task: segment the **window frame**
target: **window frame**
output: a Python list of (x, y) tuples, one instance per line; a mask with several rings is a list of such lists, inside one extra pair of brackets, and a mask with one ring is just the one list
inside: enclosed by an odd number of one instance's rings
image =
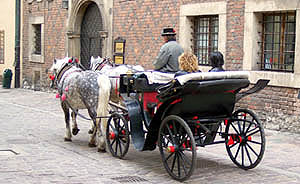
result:
[[(43, 16), (40, 16), (36, 17), (30, 17), (29, 20), (29, 31), (28, 29), (29, 35), (29, 40), (28, 44), (29, 48), (28, 53), (29, 61), (31, 62), (40, 63), (44, 63), (44, 18)], [(36, 25), (40, 25), (41, 31), (40, 30), (41, 34), (40, 36), (41, 42), (40, 41), (41, 47), (41, 51), (40, 53), (36, 53), (35, 51), (36, 43), (35, 44), (36, 40), (35, 37), (36, 37), (35, 33), (35, 29)]]
[[(295, 88), (300, 88), (300, 36), (299, 37), (300, 31), (300, 5), (297, 0), (290, 0), (289, 3), (276, 3), (273, 1), (265, 1), (249, 0), (245, 0), (244, 38), (244, 42), (243, 51), (244, 55), (243, 60), (243, 70), (246, 70), (250, 72), (250, 77), (249, 79), (251, 83), (256, 83), (260, 79), (269, 79), (270, 81), (269, 85), (274, 86), (286, 87)], [(259, 52), (261, 52), (260, 48), (261, 36), (261, 18), (263, 13), (270, 12), (277, 12), (279, 11), (296, 11), (296, 37), (295, 44), (294, 73), (288, 72), (268, 71), (260, 70), (258, 62), (261, 60)]]
[[(219, 30), (218, 33), (218, 49), (223, 55), (226, 59), (226, 48), (227, 32), (226, 28), (227, 18), (227, 2), (225, 1), (213, 2), (201, 3), (197, 3), (185, 4), (180, 6), (179, 35), (179, 42), (185, 51), (189, 51), (194, 52), (194, 40), (193, 36), (194, 24), (194, 17), (201, 16), (218, 15), (219, 22), (218, 23)], [(206, 72), (211, 69), (211, 66), (199, 65), (199, 71)]]
[[(219, 24), (219, 16), (217, 15), (205, 15), (203, 16), (195, 16), (194, 19), (194, 30), (193, 34), (194, 42), (194, 53), (198, 58), (198, 64), (201, 65), (205, 66), (209, 66), (209, 57), (211, 53), (211, 52), (219, 50), (218, 49), (218, 44)], [(201, 25), (201, 19), (209, 19), (207, 20), (203, 20), (207, 22), (207, 28), (206, 25), (201, 26), (200, 23)], [(206, 46), (199, 46), (201, 45), (197, 43), (202, 41), (207, 43), (203, 44)], [(207, 32), (201, 32), (200, 28), (207, 29)], [(202, 58), (205, 57), (203, 62), (199, 56), (201, 52)], [(215, 48), (214, 44), (214, 41), (218, 42), (216, 47)], [(215, 40), (214, 39), (214, 35), (217, 35), (217, 39)], [(213, 31), (215, 27), (216, 30), (217, 28), (217, 32)], [(217, 26), (215, 26), (214, 27), (215, 23), (216, 20)], [(207, 51), (208, 52), (203, 52), (203, 50)], [(202, 55), (206, 54), (205, 55), (205, 56)], [(200, 38), (202, 37), (203, 39)]]
[[(288, 35), (292, 35), (294, 40), (295, 38), (296, 40), (296, 12), (294, 11), (290, 12), (290, 11), (286, 12), (280, 11), (282, 12), (267, 12), (262, 14), (262, 35), (261, 50), (261, 54), (260, 69), (263, 70), (269, 71), (288, 72), (294, 72), (295, 54), (295, 43), (286, 43), (286, 39)], [(291, 65), (291, 69), (289, 69), (285, 68), (290, 66), (289, 65), (285, 63), (285, 61), (286, 53), (292, 53), (294, 57), (293, 58), (293, 62)], [(288, 24), (293, 24), (294, 28), (293, 32), (286, 32), (286, 25)], [(277, 64), (273, 64), (272, 59), (275, 55), (279, 56), (278, 59), (279, 60)], [(269, 35), (273, 36), (272, 37), (272, 42), (270, 43), (266, 41), (266, 36), (268, 36)], [(276, 32), (275, 28), (275, 24), (278, 24), (278, 22), (280, 26), (279, 28), (280, 32)], [(272, 25), (272, 31), (266, 31), (268, 28), (265, 26), (268, 24)], [(288, 44), (294, 44), (293, 48), (290, 50), (286, 50)], [(267, 60), (266, 55), (271, 53), (272, 57), (270, 58), (268, 63), (266, 62)], [(294, 21), (288, 21), (287, 16), (292, 16), (294, 17)], [(276, 35), (280, 36), (279, 37), (279, 43), (276, 43), (276, 41), (274, 41)], [(271, 44), (272, 49), (266, 49), (267, 44)], [(279, 51), (278, 51), (274, 48), (276, 44), (279, 44)], [(267, 20), (266, 21), (266, 17), (272, 17), (271, 21)], [(275, 16), (280, 18), (280, 20), (275, 20)]]

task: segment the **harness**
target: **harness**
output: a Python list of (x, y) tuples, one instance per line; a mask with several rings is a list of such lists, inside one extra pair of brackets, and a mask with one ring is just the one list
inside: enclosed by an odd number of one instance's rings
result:
[(106, 64), (110, 64), (110, 66), (113, 66), (109, 60), (108, 58), (104, 58), (102, 62), (96, 64), (96, 69), (95, 67), (96, 72), (97, 70), (100, 71)]
[(54, 78), (55, 84), (57, 87), (60, 94), (61, 96), (62, 90), (58, 85), (62, 80), (62, 82), (65, 81), (61, 79), (67, 78), (67, 77), (71, 74), (75, 72), (80, 72), (83, 70), (79, 69), (75, 70), (70, 72), (64, 76), (64, 75), (69, 69), (73, 67), (73, 65), (68, 63), (65, 63), (61, 70), (56, 74), (58, 75), (55, 75), (55, 80)]

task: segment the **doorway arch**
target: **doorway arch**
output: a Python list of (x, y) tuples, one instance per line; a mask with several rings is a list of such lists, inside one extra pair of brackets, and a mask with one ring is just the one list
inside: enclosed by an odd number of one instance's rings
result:
[[(92, 55), (96, 56), (98, 55), (103, 57), (105, 56), (112, 57), (112, 26), (113, 16), (112, 11), (113, 5), (113, 1), (109, 0), (76, 0), (71, 6), (69, 13), (68, 26), (67, 37), (68, 39), (66, 47), (67, 47), (66, 54), (70, 57), (74, 57), (79, 58), (81, 63), (86, 67), (88, 67), (90, 58)], [(95, 18), (96, 15), (99, 18)]]
[(102, 57), (103, 39), (100, 34), (103, 30), (102, 15), (101, 17), (100, 11), (96, 3), (92, 2), (87, 7), (83, 16), (80, 33), (80, 52), (81, 64), (87, 68), (89, 68), (90, 64), (90, 60), (91, 56), (95, 56), (94, 57), (98, 56)]

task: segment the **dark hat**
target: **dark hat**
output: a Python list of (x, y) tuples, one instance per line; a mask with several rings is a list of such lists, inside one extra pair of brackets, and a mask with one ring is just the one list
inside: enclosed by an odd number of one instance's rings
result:
[(174, 29), (169, 27), (165, 28), (163, 28), (161, 35), (161, 36), (176, 35), (176, 33)]

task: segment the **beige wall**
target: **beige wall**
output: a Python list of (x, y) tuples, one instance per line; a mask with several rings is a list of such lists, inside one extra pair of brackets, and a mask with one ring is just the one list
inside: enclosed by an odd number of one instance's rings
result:
[[(14, 78), (14, 65), (13, 67), (14, 60), (15, 32), (15, 1), (11, 0), (1, 0), (0, 3), (0, 30), (4, 30), (5, 32), (5, 57), (4, 64), (0, 64), (0, 75), (2, 75), (4, 70), (8, 68), (12, 70), (13, 72), (13, 80)], [(12, 82), (12, 86), (10, 87), (14, 87), (14, 80)]]

